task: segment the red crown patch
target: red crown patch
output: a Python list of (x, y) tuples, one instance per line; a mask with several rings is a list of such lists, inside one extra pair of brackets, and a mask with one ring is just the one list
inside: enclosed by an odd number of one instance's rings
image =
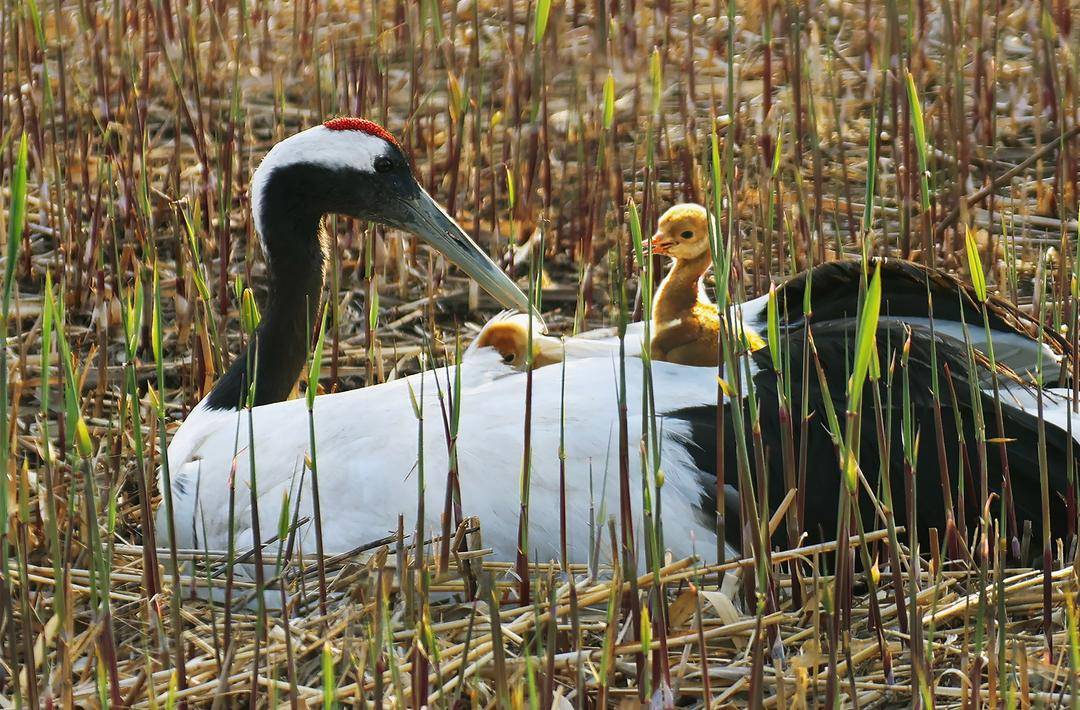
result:
[(363, 132), (370, 135), (377, 136), (395, 145), (399, 145), (391, 133), (377, 123), (363, 118), (355, 117), (338, 117), (325, 121), (323, 125), (328, 129), (336, 131), (355, 130)]

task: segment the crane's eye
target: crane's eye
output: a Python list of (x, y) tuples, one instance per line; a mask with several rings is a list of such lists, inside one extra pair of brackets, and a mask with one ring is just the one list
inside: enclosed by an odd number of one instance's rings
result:
[(377, 173), (387, 173), (393, 169), (393, 162), (390, 158), (383, 156), (378, 156), (374, 162), (374, 167)]
[(516, 358), (516, 354), (511, 352), (503, 355), (503, 361), (508, 364), (512, 364)]
[(693, 231), (689, 230), (684, 230), (681, 234), (680, 236), (684, 239), (691, 239), (694, 235)]

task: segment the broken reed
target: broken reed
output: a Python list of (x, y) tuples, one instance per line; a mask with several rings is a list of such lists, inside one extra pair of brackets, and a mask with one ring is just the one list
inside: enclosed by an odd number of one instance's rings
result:
[[(26, 219), (26, 209), (28, 148), (27, 135), (21, 134), (19, 141), (16, 162), (10, 176), (10, 200), (7, 221), (8, 230), (4, 270), (3, 293), (0, 314), (3, 318), (0, 330), (5, 346), (0, 354), (0, 423), (5, 433), (0, 439), (0, 461), (6, 476), (10, 476), (11, 466), (10, 441), (6, 433), (9, 429), (9, 376), (7, 347), (8, 327), (12, 295), (15, 284), (15, 272)], [(0, 564), (6, 575), (9, 568), (10, 544), (8, 538), (11, 501), (6, 480), (4, 493), (0, 497)], [(9, 619), (13, 617), (13, 604), (11, 583), (5, 578), (1, 590), (5, 613)], [(24, 599), (27, 594), (26, 574), (22, 574), (22, 586)], [(30, 690), (29, 702), (33, 703), (36, 699), (36, 688)], [(14, 694), (16, 699), (20, 698), (22, 687), (17, 687)], [(10, 634), (12, 645), (14, 647), (14, 634)]]

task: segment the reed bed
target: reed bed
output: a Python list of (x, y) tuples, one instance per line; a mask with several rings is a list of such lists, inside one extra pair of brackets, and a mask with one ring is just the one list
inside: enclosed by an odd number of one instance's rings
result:
[[(646, 563), (621, 553), (629, 510), (597, 522), (599, 559), (582, 567), (544, 560), (493, 561), (483, 544), (483, 521), (467, 517), (440, 530), (399, 530), (347, 554), (323, 557), (291, 544), (300, 521), (283, 514), (278, 535), (254, 550), (176, 550), (149, 522), (162, 500), (155, 476), (170, 435), (241, 348), (257, 316), (265, 268), (248, 210), (248, 182), (257, 160), (273, 142), (336, 114), (365, 115), (391, 128), (411, 155), (422, 183), (507, 270), (529, 284), (553, 331), (572, 332), (647, 317), (660, 266), (642, 240), (671, 202), (697, 200), (713, 208), (714, 295), (721, 304), (765, 293), (771, 283), (825, 260), (863, 254), (902, 256), (953, 271), (1027, 309), (1077, 342), (1077, 157), (1080, 12), (1067, 0), (943, 0), (803, 3), (792, 0), (564, 0), (152, 2), (3, 0), (0, 6), (0, 230), (5, 235), (0, 396), (5, 493), (0, 500), (0, 703), (5, 707), (319, 706), (564, 707), (1074, 706), (1080, 703), (1076, 541), (1030, 540), (1030, 531), (1006, 531), (1003, 507), (987, 504), (975, 557), (948, 554), (944, 529), (922, 547), (907, 520), (882, 519), (878, 530), (841, 529), (840, 543), (771, 545), (779, 520), (797, 514), (797, 478), (781, 509), (770, 510), (746, 464), (748, 548), (716, 565), (664, 557), (655, 520), (636, 532)], [(495, 305), (426, 248), (372, 226), (332, 218), (327, 316), (308, 380), (311, 394), (382, 382), (451, 360)], [(859, 376), (834, 424), (842, 450), (859, 450), (849, 420), (881, 409)], [(644, 486), (659, 507), (657, 430), (646, 425)], [(272, 568), (261, 595), (231, 567), (259, 558)], [(771, 333), (778, 376), (789, 382), (814, 363), (791, 363)], [(754, 431), (753, 394), (730, 424)], [(730, 333), (721, 372), (741, 366)], [(527, 548), (528, 477), (519, 504)], [(429, 485), (441, 485), (446, 472), (427, 471)], [(1042, 550), (1039, 568), (1018, 566)], [(898, 377), (883, 388), (903, 398)], [(917, 495), (942, 494), (925, 481)], [(800, 427), (808, 413), (785, 412)], [(862, 333), (876, 324), (866, 308)]]

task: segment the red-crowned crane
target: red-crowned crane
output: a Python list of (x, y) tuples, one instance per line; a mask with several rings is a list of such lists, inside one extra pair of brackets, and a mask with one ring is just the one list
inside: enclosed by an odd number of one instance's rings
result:
[[(327, 248), (319, 225), (324, 214), (338, 213), (412, 232), (443, 253), (506, 306), (526, 310), (526, 298), (419, 186), (399, 145), (387, 131), (364, 119), (340, 118), (297, 134), (276, 145), (264, 158), (252, 180), (252, 209), (269, 267), (269, 299), (248, 353), (240, 357), (177, 431), (167, 452), (176, 543), (185, 548), (224, 550), (232, 526), (240, 549), (253, 543), (249, 460), (255, 459), (261, 540), (274, 535), (285, 492), (304, 518), (313, 516), (306, 400), (287, 400), (305, 362), (321, 295)], [(625, 376), (631, 512), (641, 514), (642, 401), (650, 401), (658, 426), (663, 483), (663, 543), (676, 555), (715, 555), (718, 514), (726, 511), (728, 542), (740, 545), (737, 448), (732, 427), (717, 431), (717, 407), (742, 406), (751, 382), (757, 395), (769, 502), (774, 507), (785, 495), (778, 385), (767, 347), (745, 355), (740, 395), (717, 403), (716, 368), (652, 362), (651, 400), (642, 396), (645, 361), (636, 356), (619, 363), (616, 347), (532, 371), (530, 556), (548, 560), (560, 555), (560, 442), (564, 442), (567, 550), (570, 561), (583, 562), (590, 556), (590, 530), (620, 509), (619, 387)], [(423, 457), (425, 528), (440, 530), (449, 461), (436, 382), (461, 382), (456, 453), (463, 509), (481, 518), (484, 541), (503, 560), (516, 555), (527, 375), (492, 348), (478, 348), (459, 366), (357, 390), (317, 396), (313, 408), (324, 546), (329, 553), (349, 550), (395, 531), (399, 514), (413, 530), (419, 491), (417, 409), (424, 419)], [(945, 525), (937, 440), (949, 465), (982, 460), (988, 468), (989, 491), (967, 489), (968, 520), (975, 520), (985, 496), (1002, 491), (1002, 463), (1009, 462), (1016, 516), (1042, 526), (1035, 420), (1026, 404), (1001, 408), (1008, 455), (979, 456), (973, 409), (977, 401), (987, 418), (987, 436), (998, 437), (994, 402), (983, 388), (986, 372), (971, 373), (966, 349), (941, 331), (950, 315), (978, 313), (961, 293), (933, 302), (942, 311), (936, 340), (921, 326), (910, 281), (926, 282), (904, 264), (883, 269), (882, 317), (877, 349), (883, 368), (913, 332), (906, 368), (889, 372), (897, 389), (903, 373), (910, 384), (911, 420), (921, 436), (915, 462), (903, 461), (901, 396), (883, 391), (886, 418), (864, 412), (860, 468), (870, 490), (875, 489), (881, 462), (893, 471), (895, 517), (906, 521), (903, 470), (911, 462), (921, 481), (915, 519), (920, 527)], [(781, 286), (784, 349), (792, 364), (811, 346), (821, 369), (805, 387), (812, 419), (806, 433), (805, 532), (813, 538), (834, 536), (841, 480), (835, 444), (824, 424), (826, 401), (842, 413), (853, 347), (860, 264), (824, 265)], [(1067, 443), (1063, 428), (1048, 420), (1047, 445), (1053, 534), (1064, 535)], [(932, 363), (949, 366), (954, 385), (941, 393), (928, 392)], [(743, 304), (744, 325), (764, 334), (764, 300)], [(789, 411), (801, 412), (804, 383), (792, 382)], [(878, 425), (889, 427), (888, 460), (879, 462)], [(962, 466), (946, 472), (953, 485), (980, 477)], [(803, 294), (812, 287), (813, 319), (803, 318)], [(298, 531), (306, 551), (314, 550), (311, 524)], [(1005, 318), (1013, 336), (1034, 342), (1027, 331)], [(875, 509), (868, 501), (860, 508), (871, 526)], [(243, 408), (253, 377), (255, 407)], [(235, 509), (230, 515), (230, 484), (236, 484)], [(722, 462), (725, 480), (717, 482), (718, 464)], [(169, 513), (161, 506), (158, 528)]]

